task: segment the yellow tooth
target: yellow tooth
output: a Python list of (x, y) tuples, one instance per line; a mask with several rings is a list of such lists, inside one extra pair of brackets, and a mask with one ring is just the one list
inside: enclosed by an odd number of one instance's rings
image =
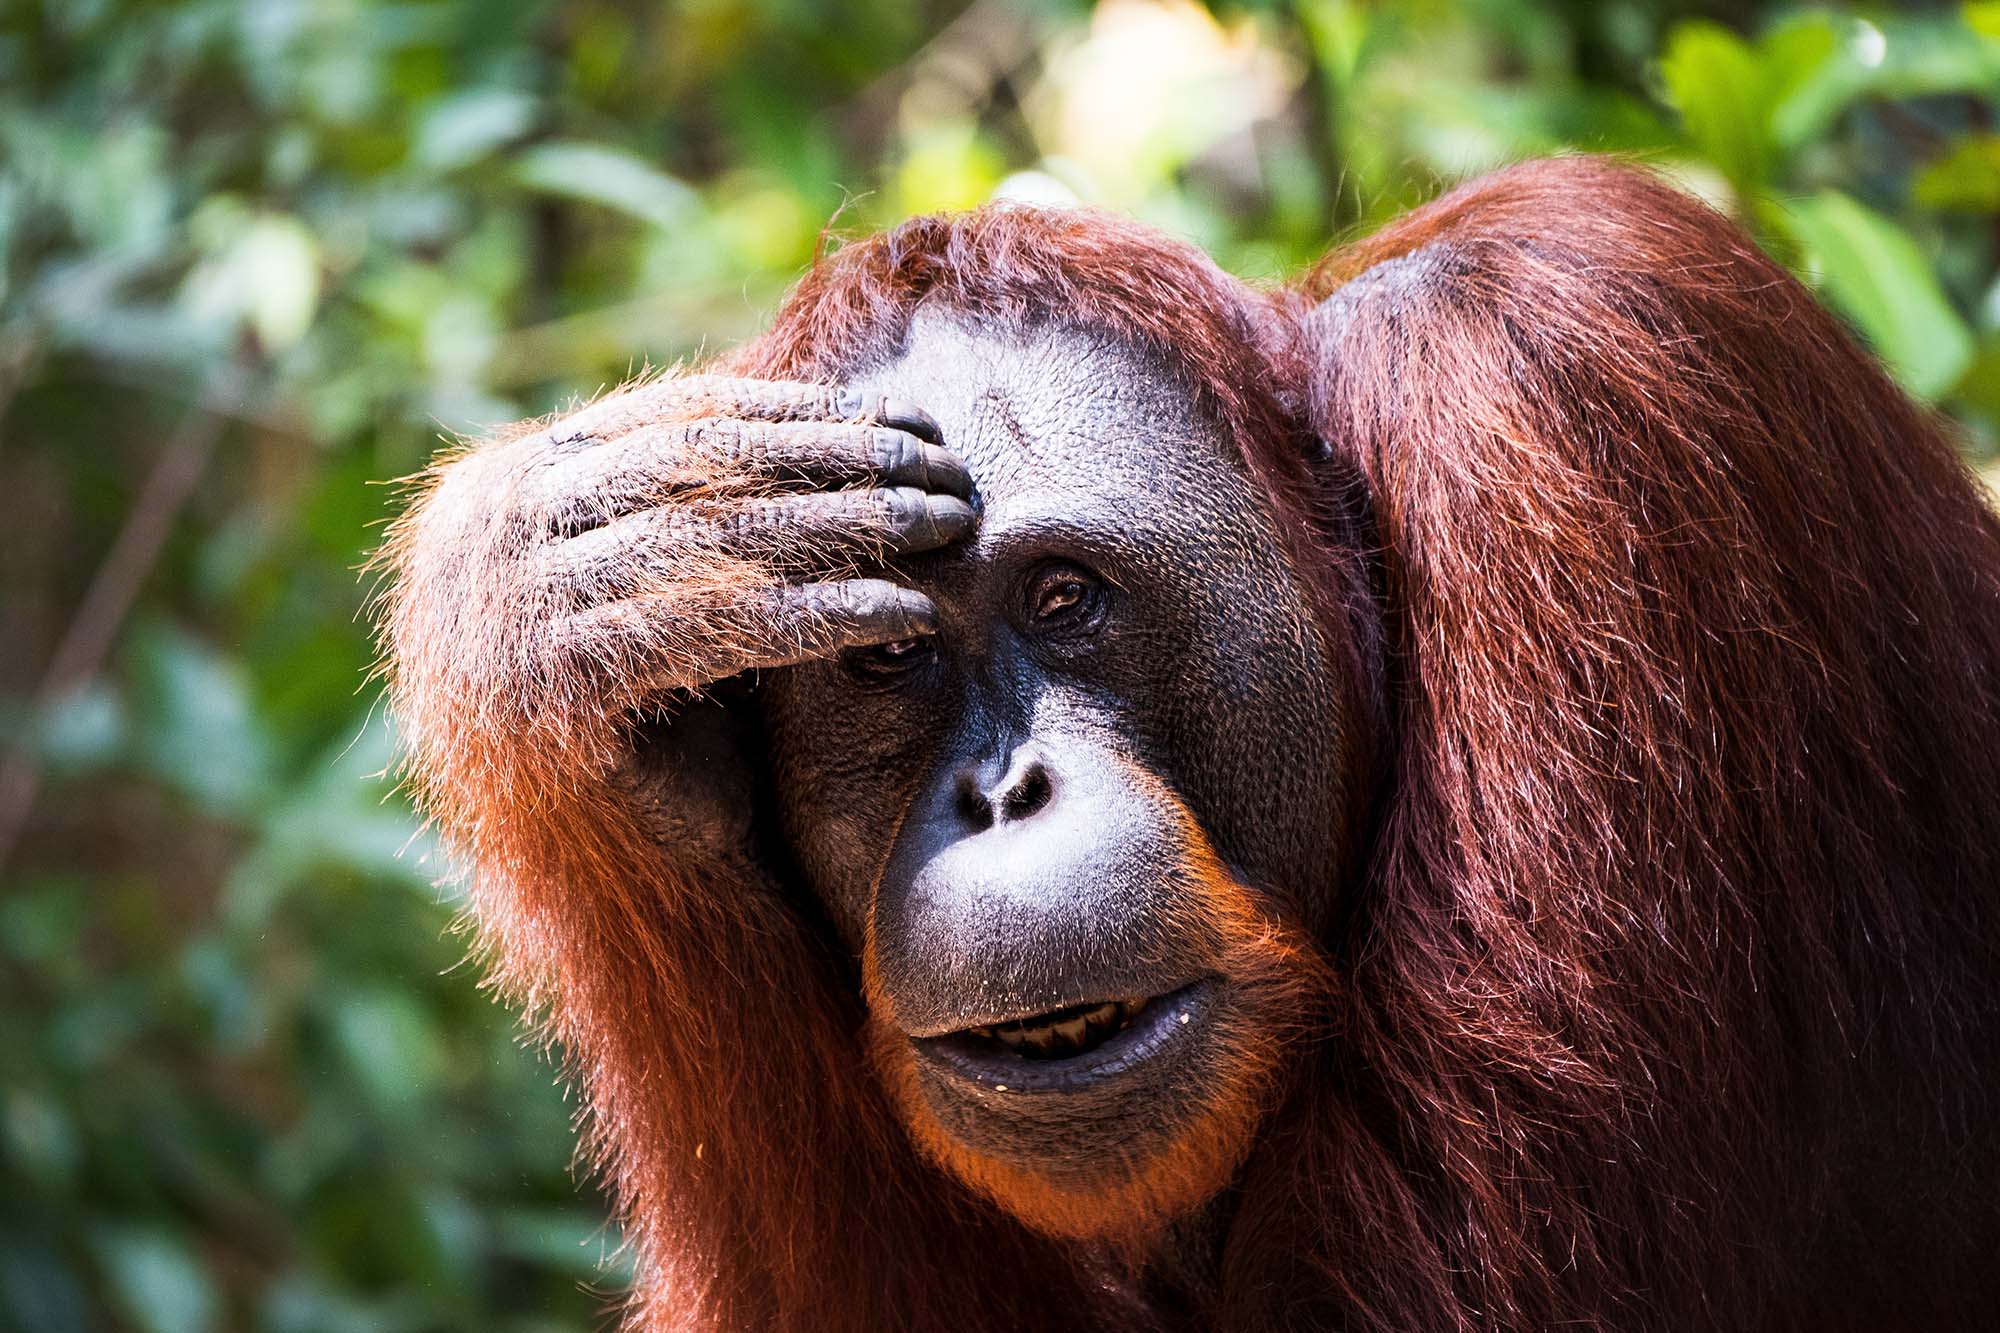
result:
[(1055, 1031), (1067, 1040), (1073, 1043), (1080, 1043), (1085, 1039), (1087, 1024), (1084, 1018), (1080, 1017), (1056, 1025)]

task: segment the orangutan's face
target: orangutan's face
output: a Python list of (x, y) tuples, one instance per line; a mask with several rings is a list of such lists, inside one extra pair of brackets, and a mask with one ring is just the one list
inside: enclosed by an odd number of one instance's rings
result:
[(1339, 836), (1344, 724), (1321, 631), (1264, 502), (1233, 447), (1183, 387), (1131, 347), (1053, 327), (1002, 335), (920, 311), (902, 352), (856, 383), (923, 407), (974, 476), (979, 523), (972, 539), (895, 566), (940, 609), (937, 634), (775, 672), (762, 690), (784, 829), (795, 857), (862, 966), (876, 1058), (918, 1140), (948, 1167), (1045, 1230), (1085, 1235), (1186, 1207), (1223, 1185), (1247, 1146), (1307, 962), (1296, 929), (1324, 918)]

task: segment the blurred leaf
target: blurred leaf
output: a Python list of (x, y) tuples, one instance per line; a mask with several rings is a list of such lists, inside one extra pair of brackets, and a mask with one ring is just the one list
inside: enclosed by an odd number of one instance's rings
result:
[(1713, 22), (1693, 21), (1675, 26), (1660, 68), (1671, 101), (1681, 114), (1689, 139), (1746, 194), (1759, 190), (1768, 179), (1773, 153), (1770, 122), (1772, 96), (1755, 51), (1737, 36)]
[(217, 1306), (215, 1291), (203, 1269), (186, 1247), (166, 1231), (132, 1228), (107, 1228), (98, 1236), (97, 1253), (111, 1286), (118, 1294), (129, 1318), (146, 1333), (198, 1333), (216, 1326)]
[(1971, 135), (1957, 142), (1947, 156), (1924, 167), (1917, 176), (1912, 187), (1912, 197), (1919, 205), (1944, 211), (1977, 212), (2000, 212), (2000, 134)]
[(545, 143), (523, 153), (516, 161), (516, 177), (526, 186), (599, 204), (657, 226), (671, 227), (700, 213), (699, 197), (688, 186), (629, 153), (603, 145), (577, 141)]
[(112, 124), (83, 129), (37, 111), (0, 104), (0, 160), (37, 201), (58, 210), (74, 236), (95, 248), (135, 255), (154, 255), (169, 241), (173, 219), (173, 196), (162, 166), (168, 139), (158, 127), (127, 115)]
[(1723, 171), (1740, 195), (1753, 198), (1767, 185), (1780, 152), (1798, 145), (1799, 98), (1814, 86), (1835, 55), (1840, 39), (1834, 22), (1824, 14), (1806, 12), (1774, 26), (1752, 45), (1719, 25), (1705, 21), (1687, 21), (1673, 28), (1660, 66), (1669, 99), (1681, 113), (1688, 137), (1711, 163)]
[(1950, 306), (1928, 264), (1909, 236), (1897, 224), (1831, 189), (1792, 205), (1788, 213), (1792, 230), (1829, 297), (1855, 324), (1905, 386), (1920, 398), (1935, 398), (1951, 388), (1973, 358), (1973, 341), (1965, 322)]
[(998, 183), (1003, 170), (1001, 159), (970, 124), (955, 123), (933, 126), (914, 142), (896, 177), (898, 209), (907, 214), (965, 209), (986, 201)]
[(2000, 427), (2000, 337), (1989, 337), (1981, 345), (1954, 389), (1955, 395), (1969, 407), (1985, 415), (1994, 426)]
[(271, 1284), (264, 1294), (259, 1326), (267, 1333), (383, 1333), (384, 1325), (380, 1311), (329, 1286), (321, 1277), (296, 1273)]
[(538, 107), (535, 99), (526, 94), (501, 88), (474, 88), (438, 99), (426, 106), (411, 153), (415, 164), (433, 171), (452, 171), (487, 155), (526, 132), (532, 124)]
[(1867, 18), (1842, 16), (1842, 37), (1833, 55), (1788, 100), (1779, 117), (1781, 137), (1790, 145), (1832, 134), (1840, 116), (1863, 99), (1906, 99), (1959, 94), (1988, 98), (2000, 84), (2000, 43), (1982, 39), (1957, 16), (1946, 18), (1921, 13)]
[(440, 1049), (438, 1039), (421, 1007), (407, 993), (379, 990), (346, 993), (336, 998), (333, 1019), (337, 1043), (349, 1063), (351, 1073), (367, 1088), (378, 1105), (391, 1110), (425, 1097), (436, 1081)]
[(279, 214), (246, 215), (233, 200), (216, 200), (192, 221), (195, 234), (206, 237), (208, 256), (189, 273), (182, 290), (182, 301), (197, 318), (214, 324), (245, 320), (268, 351), (283, 351), (299, 341), (312, 323), (320, 297), (320, 264), (317, 242), (311, 231), (297, 218)]
[[(574, 1273), (579, 1280), (590, 1280), (601, 1275), (607, 1261), (613, 1259), (614, 1241), (603, 1226), (568, 1211), (513, 1209), (496, 1219), (498, 1246), (506, 1253), (546, 1263)], [(618, 1262), (621, 1268), (629, 1265), (629, 1255)]]
[(76, 880), (62, 877), (37, 885), (15, 885), (0, 902), (0, 949), (14, 959), (37, 962), (58, 960), (78, 949), (85, 918), (85, 898)]
[(224, 916), (237, 929), (260, 929), (292, 891), (309, 882), (311, 874), (338, 867), (371, 875), (384, 882), (410, 886), (435, 902), (432, 883), (447, 872), (431, 838), (412, 824), (404, 807), (389, 798), (384, 776), (393, 759), (385, 720), (375, 716), (351, 721), (332, 748), (307, 766), (305, 778), (268, 812), (261, 836), (229, 874), (222, 895)]
[(50, 771), (67, 776), (105, 766), (118, 752), (125, 739), (127, 721), (120, 698), (100, 681), (79, 689), (57, 703), (40, 724), (40, 750)]
[(1304, 0), (1297, 7), (1301, 24), (1311, 42), (1316, 62), (1330, 80), (1342, 85), (1351, 83), (1358, 72), (1369, 35), (1371, 9), (1352, 0)]
[(0, 1230), (0, 1324), (29, 1333), (85, 1333), (94, 1326), (86, 1291), (66, 1259), (51, 1245), (48, 1237)]
[(1810, 103), (1812, 90), (1837, 57), (1842, 35), (1834, 20), (1824, 13), (1806, 12), (1791, 16), (1763, 36), (1757, 47), (1769, 107), (1766, 113), (1773, 140), (1784, 150), (1796, 149), (1803, 140), (1799, 128), (1806, 117), (1800, 108)]
[(820, 220), (810, 213), (800, 195), (784, 186), (745, 180), (742, 187), (717, 201), (714, 227), (726, 240), (738, 263), (749, 269), (785, 271), (800, 267), (810, 259)]
[(135, 740), (140, 761), (164, 783), (181, 791), (201, 805), (221, 813), (244, 813), (268, 792), (271, 780), (266, 746), (250, 706), (247, 677), (242, 667), (184, 632), (156, 626), (140, 638), (134, 657), (137, 690), (143, 702), (143, 720)]
[(0, 1131), (4, 1131), (7, 1156), (25, 1168), (25, 1173), (41, 1182), (44, 1187), (64, 1188), (73, 1180), (81, 1159), (81, 1147), (70, 1119), (58, 1103), (18, 1087), (6, 1093), (0, 1104)]

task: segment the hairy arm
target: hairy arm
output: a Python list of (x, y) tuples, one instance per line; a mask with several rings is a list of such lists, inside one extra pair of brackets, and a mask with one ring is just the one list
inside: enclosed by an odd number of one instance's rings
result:
[(770, 1326), (804, 1322), (803, 1251), (840, 1238), (854, 1170), (890, 1194), (899, 1188), (886, 1115), (864, 1077), (852, 996), (834, 982), (823, 946), (789, 909), (747, 842), (750, 772), (706, 693), (742, 672), (930, 632), (936, 611), (922, 595), (865, 572), (880, 555), (939, 546), (970, 531), (969, 477), (918, 409), (816, 386), (696, 376), (644, 383), (555, 421), (444, 460), (395, 529), (381, 559), (392, 579), (380, 618), (392, 701), (417, 796), (472, 874), (471, 910), (496, 977), (560, 1045), (588, 1097), (590, 1142), (641, 1258), (635, 1317), (650, 1325)]

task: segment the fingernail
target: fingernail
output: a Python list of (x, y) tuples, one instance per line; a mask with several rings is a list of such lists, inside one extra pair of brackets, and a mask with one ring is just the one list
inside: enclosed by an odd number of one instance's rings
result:
[(915, 435), (932, 444), (942, 444), (941, 429), (936, 421), (925, 411), (912, 402), (896, 398), (884, 398), (881, 405), (879, 419)]
[(942, 538), (947, 541), (957, 540), (970, 534), (976, 526), (977, 518), (971, 506), (957, 497), (941, 495), (926, 495), (924, 503), (930, 518)]
[(913, 589), (897, 587), (895, 596), (907, 629), (913, 635), (927, 635), (937, 632), (937, 615), (935, 605), (928, 596)]

